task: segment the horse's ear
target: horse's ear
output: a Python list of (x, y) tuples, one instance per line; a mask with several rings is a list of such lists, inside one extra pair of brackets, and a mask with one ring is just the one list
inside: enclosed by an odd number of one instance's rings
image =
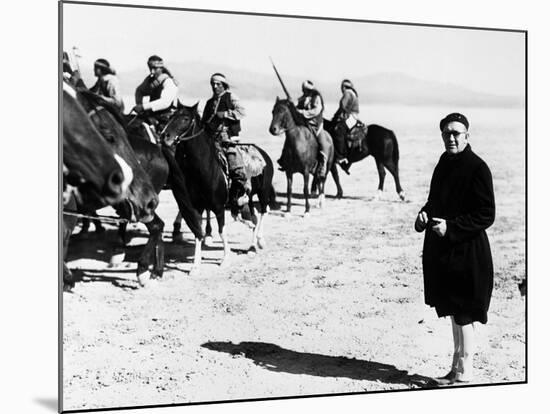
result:
[(276, 97), (276, 102), (279, 102), (280, 100), (279, 96)]
[(192, 109), (194, 110), (197, 110), (198, 106), (200, 101), (198, 101), (193, 105)]

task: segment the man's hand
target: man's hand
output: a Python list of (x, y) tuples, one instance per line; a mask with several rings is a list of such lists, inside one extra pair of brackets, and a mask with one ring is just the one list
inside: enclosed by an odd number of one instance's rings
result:
[(420, 232), (424, 231), (427, 226), (428, 222), (428, 216), (426, 212), (425, 211), (421, 211), (418, 215), (415, 222), (415, 231)]
[(137, 104), (137, 106), (136, 104), (132, 110), (138, 114), (140, 114), (144, 112), (144, 109), (142, 104)]
[(440, 237), (446, 236), (445, 235), (447, 231), (447, 227), (446, 220), (444, 219), (434, 217), (433, 220), (436, 224), (432, 226), (432, 230)]
[(216, 116), (221, 119), (225, 118), (226, 114), (226, 112), (224, 111), (220, 111), (216, 113)]

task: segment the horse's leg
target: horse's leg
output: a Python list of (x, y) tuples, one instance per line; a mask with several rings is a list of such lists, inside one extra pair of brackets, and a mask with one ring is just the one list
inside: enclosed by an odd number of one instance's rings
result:
[(286, 210), (287, 215), (290, 215), (291, 211), (291, 207), (292, 199), (291, 201), (292, 195), (292, 182), (293, 178), (292, 177), (292, 173), (287, 172), (286, 174), (287, 178), (287, 212)]
[[(200, 273), (202, 257), (202, 244), (203, 240), (195, 236), (195, 244), (193, 264), (189, 273), (189, 276), (195, 276)], [(202, 227), (202, 211), (200, 211), (199, 214), (200, 219), (199, 222), (199, 227)]]
[(212, 245), (213, 241), (212, 233), (211, 218), (211, 211), (207, 209), (206, 214), (206, 222), (205, 237), (204, 242), (206, 246), (208, 246)]
[(174, 220), (173, 225), (172, 239), (173, 243), (177, 243), (180, 244), (184, 242), (183, 238), (183, 234), (181, 230), (182, 220), (182, 216), (180, 211), (178, 209), (178, 214)]
[(111, 257), (109, 261), (108, 267), (118, 267), (124, 262), (125, 258), (126, 248), (127, 242), (127, 222), (120, 222), (117, 233), (118, 238), (115, 242), (112, 249)]
[(337, 188), (337, 192), (336, 197), (340, 200), (343, 196), (343, 190), (340, 182), (338, 169), (336, 163), (333, 163), (333, 164), (331, 168), (331, 173)]
[(385, 163), (386, 168), (389, 170), (393, 177), (395, 182), (396, 187), (396, 191), (398, 195), (402, 201), (405, 201), (405, 194), (400, 184), (399, 175), (399, 170), (397, 164), (392, 160), (390, 161)]
[(149, 238), (141, 255), (138, 261), (137, 274), (138, 281), (141, 286), (145, 286), (150, 278), (162, 277), (164, 266), (164, 248), (162, 238), (162, 234), (164, 227), (164, 223), (155, 212), (153, 219), (149, 222), (145, 224), (149, 232)]
[(67, 256), (69, 241), (73, 230), (77, 223), (77, 219), (72, 217), (68, 217), (64, 216), (63, 219), (63, 290), (68, 292), (72, 291), (75, 285), (75, 279), (73, 274), (67, 266), (65, 262)]
[(258, 220), (257, 229), (258, 227), (257, 234), (257, 244), (260, 249), (264, 249), (266, 244), (265, 242), (264, 233), (263, 234), (265, 220), (267, 213), (260, 213), (260, 216)]
[(231, 251), (229, 245), (229, 241), (227, 233), (227, 229), (225, 225), (225, 210), (223, 207), (220, 212), (216, 214), (217, 223), (218, 223), (219, 232), (223, 245), (224, 252), (222, 260), (220, 265), (224, 265), (228, 263), (231, 255)]
[[(257, 243), (257, 238), (259, 227), (258, 219), (255, 212), (254, 204), (252, 200), (252, 194), (249, 199), (248, 206), (250, 213), (252, 223), (254, 223), (254, 226), (252, 230), (252, 239), (251, 246), (249, 250), (252, 251), (256, 251), (258, 246)], [(261, 191), (258, 195), (260, 200), (260, 203), (262, 203), (262, 199), (261, 195)]]
[(380, 198), (383, 191), (385, 175), (386, 175), (385, 169), (382, 160), (375, 158), (375, 160), (378, 172), (379, 178), (379, 183), (377, 195), (376, 194), (375, 199), (379, 199)]
[(325, 190), (326, 176), (324, 179), (320, 180), (319, 181), (319, 185), (318, 183), (319, 188), (318, 205), (319, 209), (323, 209), (325, 200)]
[(313, 196), (315, 196), (318, 194), (319, 188), (319, 181), (317, 177), (317, 176), (314, 175), (312, 180), (311, 189), (311, 193), (309, 193)]
[(304, 218), (308, 216), (309, 216), (310, 209), (309, 196), (309, 172), (305, 172), (303, 176), (304, 183), (303, 190), (305, 202), (305, 209)]

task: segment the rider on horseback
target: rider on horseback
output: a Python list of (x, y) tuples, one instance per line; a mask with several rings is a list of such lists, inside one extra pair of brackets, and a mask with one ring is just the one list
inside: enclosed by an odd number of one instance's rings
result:
[(346, 127), (346, 132), (345, 136), (338, 136), (338, 134), (334, 134), (333, 138), (335, 147), (335, 161), (347, 172), (349, 168), (350, 164), (346, 157), (347, 151), (346, 141), (347, 141), (354, 126), (362, 127), (365, 125), (358, 119), (359, 107), (358, 94), (350, 80), (344, 79), (341, 84), (342, 97), (339, 103), (339, 107), (333, 117), (332, 122), (335, 124), (342, 121)]
[[(147, 63), (150, 71), (150, 73), (136, 89), (135, 94), (135, 100), (136, 104), (133, 110), (137, 113), (140, 120), (149, 125), (156, 133), (160, 132), (177, 108), (178, 98), (178, 84), (171, 73), (164, 65), (163, 59), (158, 56), (154, 55), (149, 58)], [(149, 102), (144, 102), (145, 96), (149, 97)]]
[(118, 79), (115, 70), (111, 67), (109, 62), (105, 59), (99, 58), (94, 63), (94, 73), (97, 78), (96, 82), (90, 91), (103, 97), (108, 102), (112, 104), (122, 112), (124, 109), (124, 105), (121, 94)]
[(317, 139), (319, 146), (319, 151), (320, 165), (318, 171), (320, 177), (325, 177), (327, 170), (327, 164), (329, 152), (329, 148), (328, 144), (321, 136), (321, 132), (323, 128), (323, 118), (324, 104), (322, 96), (311, 81), (307, 80), (302, 83), (302, 90), (303, 94), (299, 99), (296, 107), (298, 111), (307, 121)]
[[(210, 83), (214, 95), (206, 102), (202, 118), (202, 122), (208, 134), (214, 138), (216, 146), (220, 154), (224, 154), (228, 164), (229, 176), (233, 186), (239, 185), (245, 190), (247, 181), (244, 164), (242, 156), (236, 147), (237, 137), (241, 129), (240, 121), (245, 115), (245, 111), (238, 98), (230, 89), (226, 76), (220, 73), (216, 73), (211, 76)], [(243, 200), (239, 200), (239, 204), (245, 202), (244, 198)]]

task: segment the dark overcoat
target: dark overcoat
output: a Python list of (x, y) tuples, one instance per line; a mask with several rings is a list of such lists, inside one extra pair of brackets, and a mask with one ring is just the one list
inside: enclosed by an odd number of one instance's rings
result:
[(443, 153), (434, 171), (430, 186), (428, 201), (421, 211), (425, 211), (430, 219), (434, 217), (445, 219), (447, 223), (447, 231), (444, 237), (439, 237), (431, 228), (431, 220), (425, 232), (423, 251), (423, 264), (425, 303), (436, 308), (438, 316), (458, 315), (472, 321), (487, 322), (487, 315), (493, 287), (493, 265), (489, 241), (485, 231), (495, 220), (495, 204), (491, 172), (485, 162), (471, 150), (470, 144), (461, 153), (454, 155)]

